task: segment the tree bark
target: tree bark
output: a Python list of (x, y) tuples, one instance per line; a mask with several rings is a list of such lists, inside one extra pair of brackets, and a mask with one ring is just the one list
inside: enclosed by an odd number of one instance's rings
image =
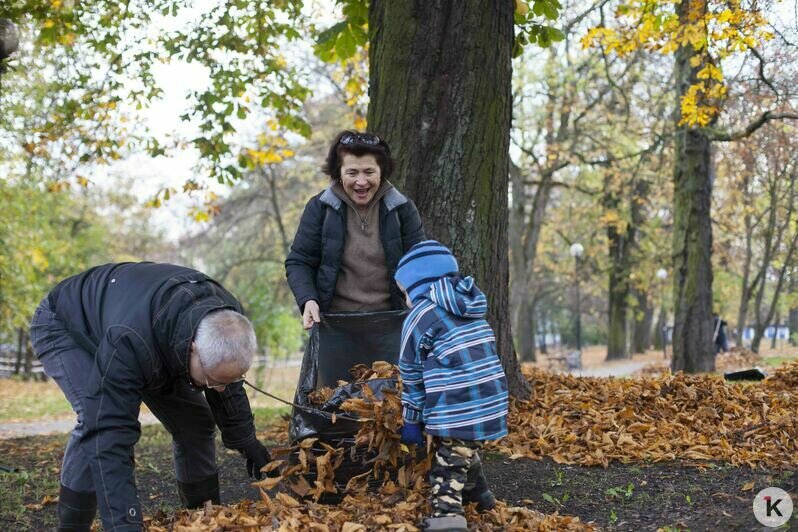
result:
[(773, 336), (771, 340), (771, 349), (776, 349), (777, 345), (778, 328), (780, 324), (781, 318), (780, 312), (776, 312), (775, 319), (772, 325), (774, 326), (774, 332)]
[(535, 329), (536, 338), (540, 340), (536, 340), (538, 348), (541, 354), (548, 354), (547, 343), (547, 335), (549, 331), (549, 320), (548, 314), (544, 311), (536, 313), (537, 319), (535, 320), (535, 324), (543, 324)]
[(798, 300), (796, 296), (798, 292), (798, 268), (793, 267), (790, 279), (790, 293), (795, 303), (789, 310), (788, 318), (789, 336), (789, 342), (791, 346), (798, 345)]
[(519, 320), (518, 321), (519, 327), (514, 334), (518, 348), (519, 358), (524, 362), (534, 362), (536, 359), (535, 350), (536, 352), (536, 323), (533, 304), (530, 300), (525, 298), (520, 304)]
[[(622, 232), (618, 224), (609, 224), (606, 229), (609, 245), (610, 268), (609, 274), (608, 315), (608, 333), (607, 360), (628, 359), (630, 354), (627, 345), (627, 320), (629, 285), (628, 279), (630, 256), (630, 246), (628, 240), (628, 228)], [(621, 200), (617, 192), (609, 189), (612, 185), (605, 179), (604, 207), (606, 211), (619, 211)]]
[[(681, 118), (680, 107), (681, 98), (697, 80), (698, 67), (691, 66), (690, 60), (698, 54), (689, 43), (676, 51), (675, 78), (677, 92), (674, 177), (675, 200), (673, 241), (674, 279), (674, 322), (672, 370), (692, 373), (714, 371), (715, 366), (712, 336), (712, 234), (710, 213), (712, 185), (711, 142), (706, 133), (700, 129), (678, 124)], [(681, 22), (688, 23), (691, 8), (706, 12), (706, 0), (684, 0), (676, 7)]]
[[(778, 177), (773, 178), (769, 185), (770, 206), (769, 210), (768, 223), (764, 238), (764, 250), (759, 277), (759, 283), (756, 289), (754, 310), (756, 323), (751, 350), (757, 353), (766, 329), (772, 322), (787, 275), (788, 266), (792, 264), (798, 241), (798, 229), (790, 235), (790, 227), (794, 223), (793, 216), (795, 206), (796, 180), (795, 176), (791, 176), (787, 191), (781, 188), (783, 180)], [(787, 250), (782, 259), (782, 264), (776, 273), (776, 284), (771, 289), (773, 293), (772, 298), (763, 315), (763, 311), (765, 294), (768, 290), (767, 279), (772, 278), (772, 274), (768, 275), (785, 241), (785, 232), (787, 232)], [(780, 208), (779, 200), (787, 199), (785, 208)], [(784, 216), (783, 220), (779, 219), (780, 215)]]
[(650, 301), (646, 292), (641, 290), (635, 290), (636, 298), (638, 302), (638, 308), (635, 313), (633, 343), (633, 349), (635, 353), (644, 353), (652, 345), (651, 336), (654, 313), (654, 309)]
[(667, 324), (667, 314), (663, 305), (659, 310), (656, 323), (654, 329), (654, 348), (658, 350), (664, 349), (666, 338), (664, 334), (664, 329)]
[(514, 2), (507, 0), (488, 2), (471, 0), (455, 3), (439, 0), (404, 2), (373, 0), (369, 5), (370, 73), (368, 127), (389, 141), (397, 164), (392, 180), (417, 203), (428, 236), (451, 246), (463, 273), (473, 275), (489, 299), (489, 318), (497, 337), (497, 345), (512, 395), (525, 399), (531, 387), (521, 373), (513, 345), (509, 311), (508, 216), (509, 133), (511, 124), (511, 88)]
[(16, 359), (14, 367), (14, 374), (17, 375), (19, 374), (21, 370), (24, 354), (25, 341), (24, 343), (25, 334), (24, 330), (21, 326), (18, 330), (18, 347), (16, 355)]
[(752, 207), (753, 197), (749, 187), (751, 179), (755, 170), (753, 163), (749, 154), (743, 154), (743, 160), (746, 170), (741, 184), (745, 207), (745, 211), (743, 219), (745, 230), (745, 240), (746, 244), (741, 283), (741, 290), (740, 303), (738, 308), (736, 341), (738, 346), (742, 346), (748, 310), (748, 306), (756, 279), (753, 283), (749, 283), (751, 274), (751, 269), (753, 257), (753, 233), (755, 224), (752, 213)]

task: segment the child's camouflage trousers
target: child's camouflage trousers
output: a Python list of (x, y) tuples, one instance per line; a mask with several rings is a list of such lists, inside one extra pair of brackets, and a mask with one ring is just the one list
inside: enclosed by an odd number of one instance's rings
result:
[(432, 517), (464, 515), (463, 504), (463, 493), (473, 489), (477, 478), (483, 476), (481, 463), (478, 452), (482, 445), (481, 441), (470, 441), (455, 439), (442, 439), (436, 438), (437, 448), (433, 463), (430, 472)]

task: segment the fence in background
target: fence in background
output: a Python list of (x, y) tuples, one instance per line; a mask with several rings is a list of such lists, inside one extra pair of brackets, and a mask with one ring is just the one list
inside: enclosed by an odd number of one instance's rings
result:
[(46, 376), (44, 373), (42, 365), (34, 355), (30, 344), (28, 331), (20, 328), (14, 342), (0, 343), (0, 377), (9, 377), (13, 375), (18, 375), (28, 379), (33, 378), (39, 380), (45, 380)]

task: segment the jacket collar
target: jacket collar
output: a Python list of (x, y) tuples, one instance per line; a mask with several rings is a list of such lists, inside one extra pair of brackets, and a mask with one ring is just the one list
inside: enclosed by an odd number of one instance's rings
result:
[[(394, 187), (391, 187), (384, 195), (381, 200), (385, 204), (387, 211), (391, 211), (408, 202), (408, 199)], [(319, 198), (320, 201), (336, 210), (340, 210), (343, 204), (343, 202), (335, 193), (332, 189), (332, 185), (331, 185), (325, 189)]]

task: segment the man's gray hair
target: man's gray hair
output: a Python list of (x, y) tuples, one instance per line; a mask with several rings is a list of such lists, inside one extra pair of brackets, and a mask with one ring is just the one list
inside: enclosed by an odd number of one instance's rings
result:
[(207, 370), (213, 369), (224, 363), (234, 363), (238, 365), (241, 374), (245, 373), (251, 365), (257, 349), (257, 341), (252, 323), (243, 315), (232, 310), (221, 310), (206, 315), (199, 323), (195, 336), (196, 349), (203, 367)]

